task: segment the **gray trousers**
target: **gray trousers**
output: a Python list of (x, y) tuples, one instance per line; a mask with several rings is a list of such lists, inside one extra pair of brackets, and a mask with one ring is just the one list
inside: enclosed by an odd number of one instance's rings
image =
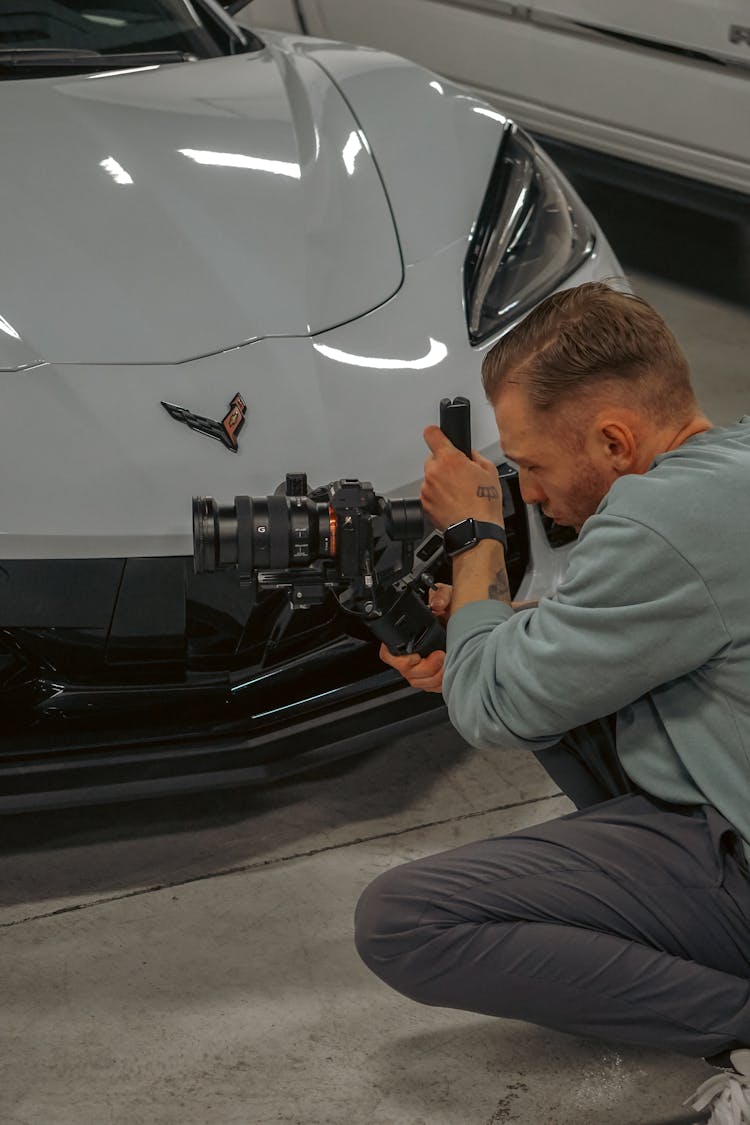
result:
[(750, 1043), (750, 880), (740, 842), (730, 824), (713, 807), (684, 808), (667, 805), (637, 791), (620, 767), (608, 721), (582, 727), (538, 758), (579, 810), (550, 822), (402, 865), (378, 877), (363, 893), (356, 910), (356, 945), (364, 961), (384, 981), (407, 996), (424, 1003), (527, 1021), (571, 1033), (669, 1049), (697, 1057)]

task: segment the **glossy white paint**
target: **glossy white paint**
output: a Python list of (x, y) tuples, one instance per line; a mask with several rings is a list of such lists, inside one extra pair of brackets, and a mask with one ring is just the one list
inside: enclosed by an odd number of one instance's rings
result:
[[(460, 297), (460, 268), (466, 247), (459, 241), (429, 260), (410, 268), (399, 296), (368, 316), (315, 338), (268, 339), (185, 365), (103, 367), (69, 365), (3, 375), (0, 402), (4, 421), (1, 454), (4, 482), (0, 558), (160, 556), (191, 553), (191, 496), (210, 494), (227, 503), (238, 493), (265, 495), (273, 491), (288, 471), (306, 471), (312, 486), (346, 475), (369, 480), (384, 494), (416, 495), (427, 450), (421, 438), (423, 427), (437, 421), (439, 399), (464, 393), (472, 400), (473, 440), (478, 447), (495, 452), (498, 438), (492, 413), (484, 401), (479, 376), (481, 353), (469, 348)], [(199, 414), (220, 420), (237, 390), (249, 408), (237, 455), (169, 417), (159, 400), (178, 403)], [(599, 253), (570, 283), (612, 274), (619, 267), (604, 243)], [(436, 332), (446, 354), (430, 367), (419, 361), (431, 350), (429, 331)], [(353, 365), (348, 357), (373, 361)]]
[[(342, 97), (313, 59), (271, 45), (258, 54), (167, 66), (121, 74), (2, 83), (0, 91), (0, 150), (4, 155), (0, 186), (0, 242), (4, 269), (0, 275), (0, 312), (35, 351), (53, 363), (168, 363), (216, 352), (257, 337), (324, 330), (366, 312), (389, 298), (402, 283), (402, 262), (390, 210), (377, 170), (365, 144), (352, 154), (359, 127)], [(0, 367), (11, 363), (1, 340)]]
[[(238, 493), (266, 495), (291, 471), (306, 471), (313, 486), (347, 475), (369, 480), (383, 494), (415, 495), (422, 474), (424, 426), (437, 420), (440, 398), (465, 393), (473, 403), (473, 436), (477, 448), (496, 447), (495, 421), (481, 393), (479, 366), (484, 349), (470, 348), (463, 305), (462, 268), (471, 229), (482, 201), (504, 118), (432, 73), (378, 52), (278, 36), (270, 38), (264, 73), (282, 73), (298, 108), (314, 98), (295, 87), (309, 76), (321, 98), (320, 127), (331, 121), (334, 139), (320, 131), (320, 157), (315, 157), (312, 128), (305, 160), (294, 147), (268, 144), (283, 117), (288, 139), (292, 110), (283, 111), (275, 78), (266, 129), (259, 95), (251, 128), (243, 60), (221, 60), (108, 80), (41, 83), (37, 107), (75, 105), (67, 148), (64, 109), (56, 118), (58, 151), (100, 156), (75, 181), (63, 158), (36, 157), (39, 172), (60, 166), (67, 193), (57, 201), (58, 234), (49, 182), (31, 184), (27, 208), (46, 200), (46, 249), (32, 230), (28, 242), (14, 232), (0, 273), (0, 313), (16, 335), (0, 331), (0, 363), (19, 369), (0, 371), (0, 465), (4, 479), (0, 558), (66, 558), (179, 555), (192, 553), (191, 496), (210, 494), (227, 503)], [(153, 354), (182, 357), (215, 332), (240, 256), (251, 276), (268, 279), (277, 301), (259, 306), (287, 330), (185, 362), (153, 361)], [(406, 265), (398, 292), (364, 315), (334, 318), (338, 325), (312, 335), (293, 330), (304, 307), (330, 307), (381, 287), (395, 236), (391, 215), (364, 236), (353, 227), (361, 209), (385, 200), (386, 191)], [(249, 406), (238, 455), (169, 417), (161, 399), (219, 421), (238, 391)], [(196, 155), (211, 151), (302, 166), (302, 180), (284, 172), (259, 171), (258, 189), (240, 210), (224, 179), (196, 180), (208, 171), (253, 186), (257, 169), (201, 164)], [(320, 235), (292, 248), (280, 215), (296, 216), (293, 234), (312, 219), (303, 203), (294, 211), (283, 192), (299, 189), (315, 161), (320, 185)], [(78, 183), (92, 223), (112, 215), (113, 228), (98, 260), (78, 257), (73, 234), (85, 225), (69, 192)], [(81, 126), (80, 100), (59, 91), (74, 86), (94, 91), (90, 120), (101, 121), (102, 103), (133, 146), (92, 143), (96, 130)], [(107, 344), (99, 308), (114, 333), (110, 361), (38, 363), (42, 341), (58, 340), (57, 352), (101, 359), (88, 343)], [(157, 218), (129, 242), (123, 218), (141, 181), (156, 185), (147, 195)], [(619, 273), (619, 266), (600, 231), (595, 254), (566, 285)], [(186, 188), (166, 193), (166, 167), (180, 166)], [(326, 183), (335, 199), (351, 201), (337, 228), (325, 192)], [(229, 111), (225, 99), (232, 81), (241, 85), (237, 114)], [(221, 140), (241, 126), (247, 131), (245, 148)], [(201, 286), (184, 264), (191, 254), (204, 273)], [(171, 128), (171, 115), (198, 124), (193, 130)], [(24, 280), (24, 303), (12, 283), (16, 267)], [(190, 112), (183, 117), (178, 91), (183, 85)], [(255, 256), (251, 267), (246, 231), (254, 235)], [(160, 285), (152, 288), (148, 268), (159, 269)], [(147, 234), (156, 239), (161, 257), (149, 251)], [(230, 304), (230, 324), (237, 324), (237, 303)], [(42, 296), (35, 301), (30, 288), (35, 278)], [(124, 169), (134, 183), (117, 182)], [(7, 208), (0, 221), (9, 230)]]
[[(750, 29), (750, 9), (744, 0), (540, 0), (520, 5), (501, 0), (299, 0), (310, 32), (396, 51), (470, 86), (519, 122), (545, 135), (750, 195), (750, 39), (731, 32), (733, 27)], [(246, 22), (268, 20), (273, 27), (272, 2), (261, 0), (241, 16)], [(716, 64), (669, 48), (680, 48), (716, 58)]]
[(478, 213), (485, 192), (506, 118), (492, 109), (489, 117), (476, 111), (491, 108), (464, 89), (425, 70), (404, 59), (385, 52), (297, 37), (286, 39), (296, 52), (304, 52), (326, 70), (352, 107), (368, 139), (384, 181), (397, 223), (405, 264), (415, 264), (457, 238), (467, 238)]

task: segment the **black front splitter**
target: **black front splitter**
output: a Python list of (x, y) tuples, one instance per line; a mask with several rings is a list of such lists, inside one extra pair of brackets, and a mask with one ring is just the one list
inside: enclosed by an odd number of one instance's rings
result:
[(116, 740), (60, 753), (8, 755), (0, 761), (0, 812), (5, 814), (154, 798), (168, 795), (266, 784), (302, 773), (336, 760), (365, 751), (409, 732), (444, 720), (448, 713), (440, 695), (424, 693), (403, 685), (400, 677), (392, 683), (382, 682), (378, 692), (287, 723), (284, 727), (251, 734), (236, 732), (231, 734), (192, 730), (145, 738), (141, 744)]

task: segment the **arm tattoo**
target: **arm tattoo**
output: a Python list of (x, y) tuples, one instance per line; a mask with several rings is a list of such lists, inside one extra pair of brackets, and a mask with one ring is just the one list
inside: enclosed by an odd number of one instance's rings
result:
[(490, 584), (488, 588), (488, 599), (502, 601), (510, 604), (510, 593), (507, 572), (504, 565), (496, 573), (494, 583)]
[(477, 489), (477, 497), (493, 499), (498, 499), (499, 494), (498, 489), (494, 486), (480, 485)]

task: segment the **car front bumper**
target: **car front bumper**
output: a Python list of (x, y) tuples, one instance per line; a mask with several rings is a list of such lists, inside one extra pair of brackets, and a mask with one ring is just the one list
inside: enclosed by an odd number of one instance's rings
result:
[(217, 722), (215, 708), (205, 709), (205, 725), (200, 726), (200, 706), (181, 723), (174, 721), (152, 729), (139, 728), (138, 719), (126, 725), (100, 718), (96, 727), (70, 729), (68, 724), (51, 736), (49, 727), (32, 728), (6, 742), (0, 757), (0, 813), (13, 813), (161, 797), (165, 795), (268, 784), (370, 749), (407, 732), (445, 720), (447, 713), (441, 695), (424, 693), (408, 687), (397, 673), (380, 665), (368, 676), (278, 709), (276, 716), (235, 717), (229, 722)]

